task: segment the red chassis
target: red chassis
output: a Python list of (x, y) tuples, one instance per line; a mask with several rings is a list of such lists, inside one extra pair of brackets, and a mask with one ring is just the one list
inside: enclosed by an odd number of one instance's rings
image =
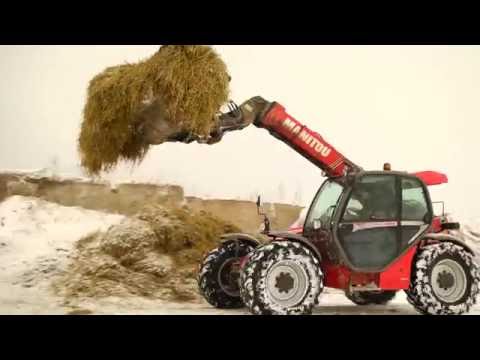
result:
[[(331, 264), (325, 261), (321, 265), (325, 278), (325, 287), (347, 290), (350, 286), (359, 287), (365, 287), (372, 283), (382, 290), (404, 290), (409, 288), (412, 261), (417, 251), (418, 245), (408, 248), (408, 251), (384, 271), (380, 273), (362, 273), (354, 272), (347, 267)], [(412, 174), (421, 179), (428, 186), (438, 185), (448, 183), (448, 177), (442, 173), (431, 171), (425, 171)], [(430, 232), (433, 233), (449, 232), (442, 228), (442, 224), (447, 220), (442, 216), (438, 216), (433, 219)], [(300, 235), (303, 231), (303, 227), (299, 226), (301, 219), (291, 226), (288, 231)]]

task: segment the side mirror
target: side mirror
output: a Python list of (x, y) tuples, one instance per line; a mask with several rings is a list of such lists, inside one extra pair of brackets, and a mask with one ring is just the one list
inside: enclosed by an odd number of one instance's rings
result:
[(267, 215), (267, 214), (264, 213), (261, 208), (261, 196), (258, 196), (256, 206), (257, 204), (257, 209), (258, 215), (260, 215), (264, 217), (264, 228), (262, 232), (264, 234), (268, 234), (270, 231), (270, 221)]
[(322, 226), (321, 221), (320, 219), (314, 219), (313, 222), (313, 226), (314, 230), (318, 230), (321, 229)]

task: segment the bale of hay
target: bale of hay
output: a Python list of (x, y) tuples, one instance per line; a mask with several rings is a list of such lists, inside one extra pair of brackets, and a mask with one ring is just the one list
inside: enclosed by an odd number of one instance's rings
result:
[(89, 85), (79, 141), (79, 148), (82, 166), (91, 175), (96, 175), (102, 171), (108, 171), (115, 167), (119, 161), (140, 162), (148, 151), (150, 144), (139, 130), (145, 123), (154, 124), (156, 129), (164, 127), (165, 138), (176, 133), (185, 132), (201, 136), (207, 135), (215, 125), (215, 116), (223, 105), (228, 101), (230, 80), (225, 63), (211, 47), (194, 45), (183, 46), (170, 45), (161, 47), (159, 51), (149, 58), (138, 63), (110, 67), (92, 79)]

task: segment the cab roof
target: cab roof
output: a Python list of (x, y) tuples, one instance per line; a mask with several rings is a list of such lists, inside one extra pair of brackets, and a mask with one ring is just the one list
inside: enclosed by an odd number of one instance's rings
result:
[(443, 184), (448, 183), (448, 178), (445, 174), (433, 171), (422, 171), (424, 172), (419, 172), (411, 174), (421, 179), (426, 185), (430, 186), (439, 185)]
[(432, 186), (444, 184), (448, 183), (448, 179), (447, 175), (439, 172), (433, 171), (426, 171), (411, 173), (396, 171), (362, 171), (357, 175), (366, 174), (375, 174), (379, 175), (389, 173), (387, 174), (408, 175), (413, 176), (418, 178), (422, 181), (428, 186)]

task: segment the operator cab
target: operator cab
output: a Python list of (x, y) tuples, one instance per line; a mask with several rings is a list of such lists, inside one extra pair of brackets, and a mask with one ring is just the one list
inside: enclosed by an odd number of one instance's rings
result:
[(339, 178), (326, 180), (319, 190), (311, 206), (305, 222), (304, 235), (318, 244), (328, 244), (321, 247), (322, 256), (334, 263), (343, 264), (356, 271), (369, 272), (381, 272), (402, 255), (426, 233), (430, 227), (433, 217), (432, 207), (427, 187), (418, 177), (405, 173), (388, 170), (387, 171), (365, 172)]

